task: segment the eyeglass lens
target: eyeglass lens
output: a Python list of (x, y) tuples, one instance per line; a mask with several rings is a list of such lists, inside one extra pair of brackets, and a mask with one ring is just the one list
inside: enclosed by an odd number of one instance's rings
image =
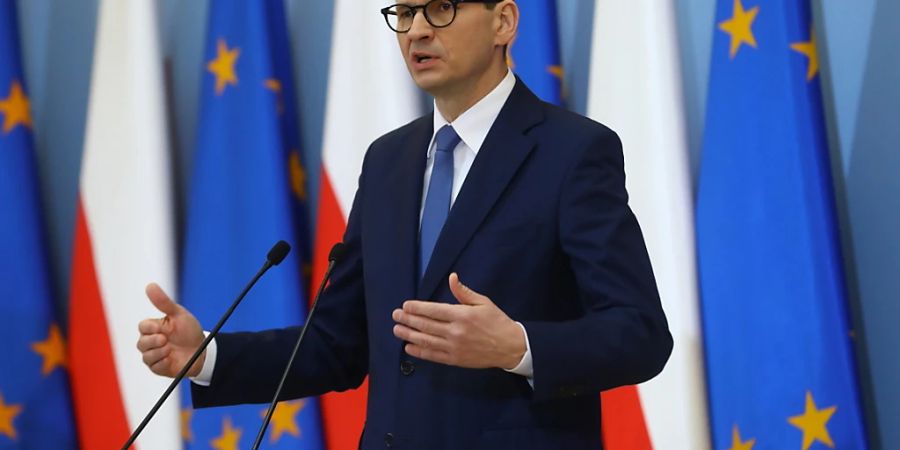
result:
[(398, 5), (394, 5), (387, 10), (386, 18), (388, 19), (388, 23), (396, 32), (405, 32), (411, 29), (417, 9), (423, 9), (426, 20), (434, 27), (444, 27), (449, 25), (455, 17), (456, 9), (454, 3), (448, 0), (431, 0), (423, 6)]

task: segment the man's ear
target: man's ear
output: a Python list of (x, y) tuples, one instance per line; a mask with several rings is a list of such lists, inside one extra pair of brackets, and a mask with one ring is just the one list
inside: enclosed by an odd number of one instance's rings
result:
[(505, 46), (506, 47), (510, 46), (515, 38), (517, 32), (519, 20), (519, 10), (517, 4), (512, 0), (506, 0), (497, 5), (496, 24), (496, 28), (495, 45)]

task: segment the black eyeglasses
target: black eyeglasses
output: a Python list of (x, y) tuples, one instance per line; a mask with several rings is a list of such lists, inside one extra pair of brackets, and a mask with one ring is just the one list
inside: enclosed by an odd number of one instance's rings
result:
[(383, 8), (380, 11), (384, 17), (387, 24), (392, 30), (398, 33), (405, 33), (409, 31), (413, 24), (417, 11), (421, 9), (427, 22), (434, 28), (441, 28), (449, 26), (454, 20), (456, 16), (459, 3), (497, 3), (504, 0), (431, 0), (423, 5), (415, 5), (397, 4)]

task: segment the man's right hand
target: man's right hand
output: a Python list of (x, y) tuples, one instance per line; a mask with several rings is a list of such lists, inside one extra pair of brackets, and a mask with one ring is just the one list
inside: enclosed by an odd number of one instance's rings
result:
[[(162, 319), (143, 319), (139, 324), (140, 337), (137, 343), (137, 348), (142, 354), (144, 363), (156, 374), (168, 377), (175, 377), (203, 341), (205, 337), (200, 323), (188, 310), (174, 302), (157, 284), (151, 283), (146, 288), (146, 295), (157, 309), (166, 315)], [(206, 351), (197, 360), (188, 372), (189, 377), (197, 376), (200, 372), (206, 356)]]

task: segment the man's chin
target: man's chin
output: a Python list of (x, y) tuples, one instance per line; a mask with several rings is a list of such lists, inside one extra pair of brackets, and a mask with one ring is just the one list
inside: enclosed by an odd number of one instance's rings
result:
[(413, 80), (418, 87), (424, 91), (434, 96), (436, 91), (440, 91), (445, 83), (445, 81), (435, 73), (423, 72), (413, 75)]

